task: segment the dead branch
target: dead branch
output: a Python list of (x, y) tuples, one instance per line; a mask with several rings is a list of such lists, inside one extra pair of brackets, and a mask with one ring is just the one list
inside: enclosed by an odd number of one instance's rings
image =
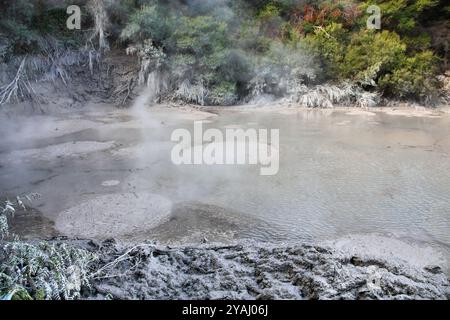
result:
[(108, 42), (106, 38), (106, 34), (105, 30), (109, 22), (104, 2), (101, 0), (89, 0), (88, 7), (92, 14), (94, 18), (95, 24), (94, 31), (90, 37), (88, 42), (92, 42), (96, 38), (98, 38), (98, 50), (101, 52), (109, 50), (109, 46)]
[(25, 69), (25, 65), (27, 57), (25, 56), (22, 60), (14, 77), (10, 83), (0, 88), (0, 105), (10, 102), (15, 99), (16, 101), (27, 98), (31, 98), (35, 93)]

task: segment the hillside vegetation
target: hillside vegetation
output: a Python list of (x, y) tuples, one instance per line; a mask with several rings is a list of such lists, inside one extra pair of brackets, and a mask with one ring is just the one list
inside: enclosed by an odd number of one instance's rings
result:
[[(189, 0), (181, 1), (138, 0), (76, 1), (82, 12), (82, 30), (70, 30), (66, 28), (68, 1), (16, 1), (2, 0), (0, 4), (0, 57), (3, 61), (0, 80), (0, 104), (28, 98), (33, 95), (33, 81), (58, 81), (69, 82), (74, 65), (85, 65), (93, 73), (107, 51), (118, 49), (138, 61), (140, 70), (129, 86), (144, 84), (155, 86), (159, 98), (180, 100), (196, 104), (225, 105), (281, 98), (311, 107), (328, 107), (338, 103), (351, 103), (366, 107), (374, 105), (383, 97), (414, 100), (429, 104), (442, 101), (443, 84), (439, 76), (448, 70), (449, 17), (450, 7), (442, 0), (328, 0), (324, 1), (296, 0)], [(367, 21), (371, 15), (367, 10), (373, 4), (381, 9), (381, 29), (368, 29)]]

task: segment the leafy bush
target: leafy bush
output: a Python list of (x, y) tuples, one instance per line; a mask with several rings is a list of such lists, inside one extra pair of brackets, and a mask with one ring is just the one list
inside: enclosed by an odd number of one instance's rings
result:
[(75, 299), (80, 297), (81, 288), (85, 286), (89, 287), (90, 264), (97, 259), (97, 256), (85, 250), (69, 246), (62, 243), (52, 243), (45, 241), (37, 243), (28, 243), (20, 241), (18, 237), (10, 235), (8, 223), (8, 216), (13, 216), (17, 209), (27, 210), (23, 202), (25, 199), (31, 201), (41, 196), (37, 194), (32, 194), (21, 197), (16, 197), (15, 201), (6, 200), (0, 207), (0, 300), (21, 299), (19, 300), (38, 299)]
[[(108, 34), (111, 40), (120, 40), (115, 45), (138, 48), (141, 67), (142, 84), (155, 69), (170, 75), (169, 83), (173, 96), (185, 97), (190, 101), (218, 104), (222, 101), (249, 101), (259, 94), (269, 94), (275, 97), (295, 96), (302, 92), (304, 85), (314, 85), (330, 81), (334, 83), (350, 81), (369, 91), (378, 90), (387, 95), (403, 98), (432, 96), (437, 88), (435, 77), (438, 72), (436, 58), (420, 54), (432, 50), (442, 57), (445, 66), (448, 54), (445, 32), (437, 41), (428, 27), (431, 21), (439, 20), (441, 24), (435, 28), (442, 30), (448, 14), (444, 0), (340, 0), (302, 1), (288, 0), (184, 1), (176, 6), (171, 1), (151, 0), (128, 1), (112, 0), (105, 1), (93, 0), (86, 1), (83, 19), (91, 32), (68, 32), (64, 25), (64, 5), (51, 6), (28, 0), (0, 2), (0, 25), (5, 34), (0, 34), (0, 55), (4, 60), (13, 54), (47, 54), (41, 40), (50, 33), (67, 48), (78, 49), (83, 42), (94, 46), (93, 39), (98, 37), (99, 52), (109, 47), (105, 39)], [(382, 14), (382, 31), (366, 30), (367, 8), (374, 4), (380, 6)], [(54, 72), (65, 68), (53, 68), (53, 78), (68, 79), (64, 72)], [(414, 70), (413, 63), (430, 66), (426, 73)], [(90, 67), (97, 56), (89, 55)]]
[(227, 26), (224, 22), (218, 21), (210, 16), (203, 16), (191, 17), (181, 16), (177, 22), (178, 26), (174, 32), (172, 38), (173, 43), (170, 44), (175, 47), (174, 50), (199, 55), (209, 54), (220, 48), (224, 48), (227, 44), (227, 35), (226, 37)]
[(424, 51), (406, 59), (400, 63), (400, 66), (391, 73), (387, 74), (380, 79), (380, 87), (384, 89), (388, 93), (393, 96), (395, 95), (404, 98), (412, 97), (426, 101), (431, 101), (436, 96), (439, 85), (436, 75), (437, 65), (437, 59), (431, 51)]
[(212, 104), (217, 105), (231, 105), (237, 102), (238, 98), (236, 94), (236, 83), (232, 82), (223, 81), (213, 87), (209, 95), (208, 99)]
[(122, 31), (120, 36), (124, 40), (141, 41), (145, 39), (150, 39), (162, 45), (164, 41), (168, 39), (172, 33), (172, 27), (173, 23), (172, 16), (163, 11), (161, 6), (151, 5), (145, 5), (139, 10), (137, 10), (130, 16), (129, 21)]
[(34, 244), (17, 241), (0, 243), (0, 297), (4, 299), (63, 299), (67, 300), (79, 298), (82, 286), (89, 286), (88, 273), (89, 275), (89, 265), (96, 260), (96, 256), (85, 250), (76, 248), (63, 244), (44, 242)]
[[(341, 24), (333, 23), (325, 27), (317, 27), (315, 32), (306, 36), (305, 41), (320, 58), (323, 68), (327, 71), (326, 76), (330, 79), (344, 80), (348, 79), (364, 87), (379, 87), (385, 94), (402, 98), (418, 98), (428, 100), (428, 98), (435, 95), (438, 88), (436, 78), (438, 70), (436, 57), (430, 50), (419, 53), (414, 53), (412, 42), (416, 48), (421, 46), (419, 41), (404, 41), (396, 32), (385, 30), (381, 31), (363, 30), (355, 33), (345, 29)], [(425, 40), (422, 45), (429, 43)]]
[(364, 9), (371, 5), (375, 5), (379, 6), (382, 13), (382, 24), (386, 27), (401, 32), (409, 32), (418, 26), (419, 19), (425, 11), (438, 5), (439, 0), (371, 0), (367, 0), (361, 5)]
[(364, 85), (370, 85), (375, 86), (379, 75), (385, 74), (396, 68), (405, 57), (406, 45), (402, 43), (399, 36), (395, 33), (387, 31), (377, 32), (364, 30), (352, 35), (350, 43), (347, 47), (344, 59), (340, 66), (341, 70), (341, 76), (355, 81)]
[(325, 71), (325, 76), (332, 77), (340, 77), (341, 73), (340, 69), (345, 57), (346, 44), (348, 41), (348, 35), (342, 24), (332, 23), (324, 27), (317, 27), (313, 33), (305, 37), (305, 41), (310, 47), (312, 52), (313, 52), (320, 57), (321, 68)]

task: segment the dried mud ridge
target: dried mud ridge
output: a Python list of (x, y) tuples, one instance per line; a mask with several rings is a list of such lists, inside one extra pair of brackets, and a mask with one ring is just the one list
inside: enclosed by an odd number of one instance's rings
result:
[(395, 261), (378, 260), (363, 256), (351, 256), (327, 246), (301, 245), (290, 247), (275, 247), (259, 245), (245, 245), (223, 246), (205, 245), (193, 247), (181, 247), (171, 248), (148, 244), (131, 247), (120, 245), (111, 240), (102, 243), (88, 242), (88, 249), (96, 252), (100, 255), (99, 266), (106, 266), (93, 283), (90, 291), (83, 294), (86, 299), (111, 297), (117, 299), (446, 299), (450, 298), (449, 281), (439, 266), (428, 266), (422, 269)]

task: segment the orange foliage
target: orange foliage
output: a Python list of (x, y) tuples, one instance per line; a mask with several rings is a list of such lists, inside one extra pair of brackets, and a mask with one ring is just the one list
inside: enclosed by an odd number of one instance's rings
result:
[(299, 5), (293, 9), (290, 15), (290, 23), (295, 31), (302, 32), (304, 23), (312, 24), (316, 26), (323, 26), (330, 22), (335, 22), (342, 23), (344, 26), (351, 27), (361, 15), (362, 13), (356, 4), (341, 6), (339, 0), (334, 3), (332, 4), (323, 4), (317, 7), (309, 4)]

